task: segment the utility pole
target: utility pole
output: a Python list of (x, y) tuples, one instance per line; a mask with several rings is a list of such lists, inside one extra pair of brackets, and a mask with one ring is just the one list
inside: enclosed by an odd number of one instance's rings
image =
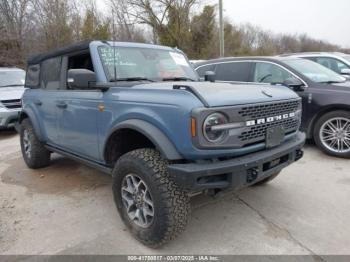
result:
[(224, 57), (224, 32), (223, 15), (223, 0), (219, 0), (219, 33), (220, 52), (220, 57)]

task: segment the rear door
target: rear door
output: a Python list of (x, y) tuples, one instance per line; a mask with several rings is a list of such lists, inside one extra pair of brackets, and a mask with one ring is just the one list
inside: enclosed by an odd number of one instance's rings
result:
[(38, 113), (38, 118), (43, 131), (44, 131), (48, 144), (57, 145), (58, 141), (58, 127), (57, 116), (56, 99), (59, 92), (61, 79), (61, 75), (62, 57), (54, 57), (48, 59), (41, 62), (40, 67), (40, 78), (39, 89), (34, 89), (35, 94), (34, 94), (32, 102)]
[(252, 66), (252, 62), (242, 61), (237, 61), (233, 62), (226, 62), (217, 64), (215, 72), (217, 81), (222, 82), (231, 82), (244, 83), (249, 82), (249, 79), (251, 75)]

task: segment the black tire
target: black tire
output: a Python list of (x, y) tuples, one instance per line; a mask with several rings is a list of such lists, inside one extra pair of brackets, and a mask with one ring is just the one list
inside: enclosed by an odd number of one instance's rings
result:
[[(121, 157), (116, 164), (113, 173), (113, 192), (116, 205), (120, 215), (127, 227), (136, 239), (149, 247), (156, 248), (177, 237), (181, 232), (185, 230), (190, 214), (190, 206), (188, 194), (179, 188), (169, 177), (167, 169), (167, 161), (162, 159), (158, 151), (151, 149), (139, 149), (130, 152)], [(122, 187), (124, 178), (130, 174), (135, 174), (145, 182), (152, 197), (154, 215), (152, 221), (149, 226), (145, 228), (138, 225), (130, 219), (125, 205), (122, 199)]]
[[(336, 152), (329, 149), (326, 145), (322, 140), (320, 132), (325, 123), (331, 120), (332, 119), (339, 118), (346, 119), (350, 122), (350, 111), (338, 110), (337, 111), (333, 111), (325, 114), (318, 119), (314, 127), (313, 134), (314, 140), (317, 146), (324, 152), (329, 155), (339, 157), (346, 158), (350, 158), (350, 151), (346, 152)], [(350, 131), (350, 126), (346, 129)]]
[[(43, 143), (39, 141), (35, 133), (32, 125), (29, 119), (25, 119), (21, 122), (20, 135), (20, 141), (22, 153), (25, 162), (29, 168), (34, 169), (42, 168), (48, 166), (50, 163), (50, 152), (45, 148)], [(24, 140), (25, 134), (27, 131), (27, 138), (30, 144), (30, 154), (26, 153), (26, 148)]]
[(253, 185), (254, 186), (260, 186), (264, 185), (268, 183), (274, 179), (279, 175), (281, 171), (278, 172), (258, 182)]

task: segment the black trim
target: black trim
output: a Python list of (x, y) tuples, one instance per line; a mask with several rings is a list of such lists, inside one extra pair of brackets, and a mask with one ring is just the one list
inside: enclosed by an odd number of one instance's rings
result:
[(185, 90), (193, 94), (202, 102), (205, 107), (209, 108), (210, 106), (204, 98), (196, 89), (191, 86), (187, 85), (174, 85), (173, 88), (175, 90)]
[(28, 58), (28, 65), (36, 64), (40, 63), (44, 60), (54, 57), (66, 55), (70, 53), (89, 50), (89, 46), (91, 42), (91, 41), (83, 41), (85, 42), (81, 42), (64, 47), (56, 49), (52, 51), (45, 53), (34, 55)]
[(91, 167), (96, 169), (104, 173), (112, 175), (112, 168), (110, 168), (106, 166), (78, 156), (67, 152), (52, 146), (46, 145), (46, 148), (50, 151), (54, 152), (67, 157), (74, 160)]
[[(179, 186), (186, 190), (193, 191), (201, 191), (207, 189), (228, 188), (239, 189), (251, 185), (264, 179), (280, 171), (284, 168), (302, 157), (302, 148), (305, 142), (305, 133), (299, 132), (293, 139), (275, 148), (253, 153), (243, 156), (221, 161), (202, 163), (204, 162), (181, 164), (173, 164), (168, 166), (169, 174)], [(254, 180), (248, 180), (251, 171), (255, 176)], [(275, 160), (280, 160), (279, 165), (274, 164)]]

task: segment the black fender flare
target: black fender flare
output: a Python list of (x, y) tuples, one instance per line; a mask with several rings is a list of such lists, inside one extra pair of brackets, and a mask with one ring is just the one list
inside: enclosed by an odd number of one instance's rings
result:
[(19, 126), (23, 120), (27, 118), (29, 119), (33, 127), (35, 133), (39, 141), (43, 142), (44, 141), (44, 137), (41, 131), (41, 129), (39, 125), (39, 123), (36, 119), (35, 115), (27, 111), (22, 110), (19, 115)]
[(136, 131), (142, 134), (150, 140), (154, 144), (156, 148), (162, 155), (165, 159), (170, 160), (179, 160), (183, 158), (179, 153), (173, 144), (165, 134), (151, 123), (138, 119), (131, 119), (122, 122), (116, 125), (110, 132), (104, 146), (103, 152), (105, 152), (107, 144), (109, 138), (115, 131), (123, 129), (131, 129)]

